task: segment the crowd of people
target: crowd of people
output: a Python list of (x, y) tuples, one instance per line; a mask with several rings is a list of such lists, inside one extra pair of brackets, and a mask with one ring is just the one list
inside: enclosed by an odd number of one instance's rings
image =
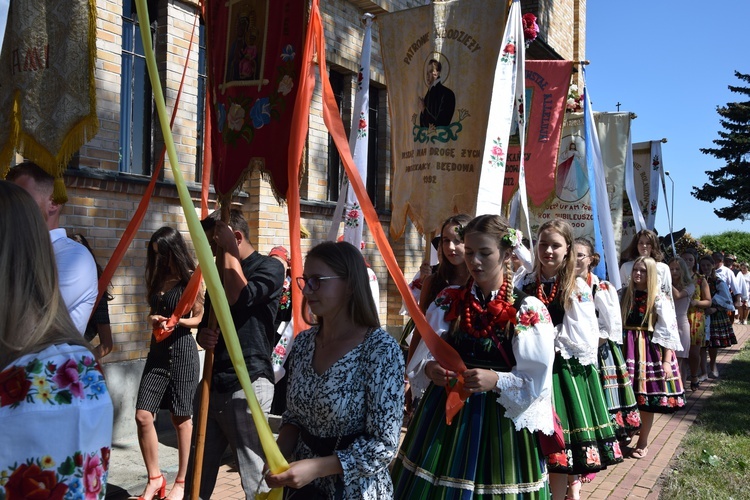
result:
[[(195, 260), (179, 230), (166, 226), (154, 232), (147, 246), (144, 302), (150, 306), (146, 327), (153, 333), (137, 396), (135, 422), (148, 481), (139, 499), (181, 500), (197, 488), (200, 499), (211, 498), (224, 454), (231, 450), (247, 499), (271, 488), (284, 487), (286, 498), (470, 498), (579, 499), (582, 483), (594, 481), (598, 472), (625, 460), (648, 457), (654, 413), (673, 413), (685, 407), (687, 388), (695, 392), (706, 378), (718, 378), (717, 351), (737, 343), (732, 324), (747, 322), (750, 272), (731, 255), (700, 255), (692, 248), (666, 262), (654, 232), (642, 229), (623, 253), (620, 290), (594, 273), (600, 259), (591, 240), (575, 238), (571, 225), (557, 218), (544, 223), (530, 243), (500, 215), (456, 215), (444, 221), (437, 243), (437, 267), (424, 266), (419, 306), (433, 332), (415, 331), (407, 354), (381, 325), (368, 267), (360, 249), (344, 241), (319, 243), (307, 252), (302, 276), (290, 276), (288, 251), (279, 246), (264, 256), (251, 244), (248, 223), (236, 209), (225, 222), (216, 212), (201, 222), (212, 250), (223, 254), (219, 268), (241, 352), (261, 411), (283, 414), (276, 444), (291, 466), (285, 472), (270, 471), (226, 341), (211, 320), (211, 296), (190, 284), (196, 272)], [(62, 206), (52, 202), (52, 178), (33, 163), (23, 163), (0, 183), (0, 232), (29, 227), (27, 238), (0, 238), (0, 263), (15, 271), (0, 276), (7, 298), (0, 305), (2, 328), (0, 359), (0, 422), (17, 430), (0, 449), (0, 468), (6, 498), (24, 498), (46, 487), (62, 497), (104, 498), (110, 458), (113, 406), (99, 361), (114, 349), (106, 304), (113, 298), (106, 290), (97, 306), (99, 267), (83, 234), (69, 239), (58, 223)], [(159, 465), (158, 438), (153, 422), (160, 408), (169, 410), (177, 436), (178, 471), (170, 487)], [(203, 456), (197, 461), (193, 420), (200, 408), (198, 346), (214, 351)], [(305, 321), (313, 327), (290, 337), (290, 286), (301, 288)], [(424, 337), (438, 334), (466, 368), (445, 367)], [(406, 434), (400, 443), (405, 404), (410, 414)], [(190, 483), (199, 462), (201, 485)], [(77, 427), (77, 433), (55, 432), (66, 425)], [(273, 399), (282, 378), (284, 390)]]
[[(414, 411), (391, 473), (397, 498), (528, 498), (579, 499), (582, 483), (595, 480), (596, 472), (623, 462), (624, 458), (643, 459), (649, 455), (649, 437), (655, 413), (674, 413), (685, 406), (687, 386), (694, 392), (706, 378), (717, 378), (716, 350), (736, 344), (732, 323), (747, 321), (747, 264), (730, 271), (736, 258), (718, 253), (701, 257), (694, 248), (666, 261), (654, 231), (640, 230), (622, 255), (620, 290), (593, 273), (600, 260), (592, 241), (573, 237), (572, 227), (563, 220), (551, 220), (540, 227), (533, 244), (534, 264), (526, 255), (519, 233), (498, 216), (481, 216), (455, 228), (456, 215), (444, 224), (437, 271), (420, 276), (422, 287), (416, 295), (429, 323), (460, 355), (468, 370), (456, 374), (437, 363), (417, 332), (412, 337), (406, 373)], [(451, 425), (445, 423), (446, 389), (461, 377), (471, 393)], [(469, 275), (464, 284), (435, 279), (442, 268), (454, 269), (450, 255), (463, 254)], [(443, 290), (425, 293), (425, 286), (437, 280)], [(452, 231), (463, 235), (458, 245), (451, 241)]]

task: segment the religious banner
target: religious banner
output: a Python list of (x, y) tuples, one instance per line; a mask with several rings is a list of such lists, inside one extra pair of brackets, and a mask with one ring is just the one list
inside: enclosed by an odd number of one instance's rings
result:
[[(583, 113), (568, 113), (562, 132), (554, 182), (554, 199), (547, 207), (531, 207), (531, 222), (532, 232), (536, 233), (541, 224), (551, 219), (558, 218), (568, 221), (573, 227), (575, 237), (585, 237), (595, 242), (593, 218), (589, 189), (589, 178), (587, 166), (587, 155)], [(630, 127), (629, 113), (594, 113), (606, 184), (606, 193), (600, 193), (607, 198), (612, 219), (615, 244), (618, 254), (620, 250), (619, 236), (622, 225), (623, 189), (624, 171)]]
[(474, 214), (492, 90), (494, 69), (500, 50), (501, 39), (498, 35), (498, 27), (505, 25), (506, 11), (494, 0), (462, 0), (461, 2), (437, 3), (384, 15), (378, 18), (386, 79), (388, 83), (392, 133), (393, 182), (391, 236), (396, 239), (404, 233), (407, 215), (420, 232), (431, 232), (439, 228), (444, 219), (457, 212)]
[(67, 201), (62, 176), (69, 160), (84, 143), (96, 135), (98, 128), (96, 109), (96, 90), (94, 77), (96, 50), (96, 0), (73, 0), (66, 2), (47, 0), (15, 0), (10, 8), (0, 61), (0, 139), (0, 178), (4, 178), (13, 155), (17, 151), (55, 177), (54, 198), (58, 203)]
[(277, 199), (285, 199), (290, 180), (287, 174), (287, 158), (292, 114), (299, 85), (301, 63), (299, 55), (303, 41), (306, 0), (229, 0), (225, 2), (212, 2), (208, 4), (209, 80), (211, 87), (213, 113), (217, 122), (210, 132), (213, 151), (214, 186), (221, 195), (231, 194), (250, 170), (259, 169), (269, 181)]
[[(363, 183), (367, 186), (370, 111), (369, 104), (369, 87), (373, 14), (366, 13), (362, 19), (365, 28), (354, 104), (353, 122), (350, 129), (349, 146), (354, 161)], [(341, 221), (344, 222), (343, 240), (348, 242), (358, 248), (362, 248), (362, 238), (364, 226), (364, 217), (358, 200), (348, 181), (348, 177), (344, 176), (342, 187), (327, 238), (330, 241), (336, 241)]]
[[(659, 183), (659, 176), (661, 161), (660, 156), (652, 156), (652, 141), (637, 143), (632, 145), (633, 180), (635, 188), (635, 200), (646, 223), (646, 229), (653, 229), (657, 206)], [(623, 220), (622, 243), (623, 248), (629, 244), (639, 229), (635, 221), (630, 202), (623, 205)]]
[[(525, 77), (526, 99), (526, 138), (524, 164), (527, 179), (533, 179), (533, 182), (527, 182), (527, 193), (530, 204), (537, 207), (544, 205), (553, 197), (555, 186), (555, 166), (565, 112), (565, 107), (573, 64), (573, 61), (553, 61), (527, 60)], [(517, 132), (511, 134), (503, 193), (503, 203), (507, 204), (518, 187), (520, 148)]]

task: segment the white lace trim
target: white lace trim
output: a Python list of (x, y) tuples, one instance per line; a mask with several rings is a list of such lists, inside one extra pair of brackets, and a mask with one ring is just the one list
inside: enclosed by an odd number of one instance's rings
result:
[(598, 363), (596, 350), (585, 344), (580, 343), (576, 343), (565, 337), (559, 336), (556, 343), (556, 347), (559, 351), (563, 359), (567, 359), (576, 358), (582, 366), (592, 365)]
[(518, 377), (512, 373), (504, 372), (496, 372), (499, 378), (495, 388), (500, 392), (496, 402), (505, 408), (505, 416), (513, 420), (517, 431), (526, 428), (533, 432), (539, 430), (546, 434), (550, 435), (554, 429), (551, 398), (548, 391), (533, 400), (527, 385)]

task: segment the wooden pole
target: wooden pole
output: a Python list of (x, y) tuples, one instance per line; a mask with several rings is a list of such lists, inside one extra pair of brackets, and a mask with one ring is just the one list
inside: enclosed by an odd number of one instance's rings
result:
[[(200, 401), (196, 425), (196, 444), (194, 458), (193, 476), (191, 483), (191, 500), (198, 500), (202, 475), (203, 458), (204, 454), (210, 390), (214, 358), (214, 349), (205, 350), (203, 374), (199, 387), (200, 393)], [(223, 200), (221, 204), (221, 220), (228, 223), (231, 200), (231, 195), (227, 200)], [(218, 270), (223, 270), (224, 251), (217, 246), (216, 259)], [(212, 308), (209, 312), (208, 328), (217, 329), (218, 321)], [(219, 274), (223, 279), (223, 273)]]

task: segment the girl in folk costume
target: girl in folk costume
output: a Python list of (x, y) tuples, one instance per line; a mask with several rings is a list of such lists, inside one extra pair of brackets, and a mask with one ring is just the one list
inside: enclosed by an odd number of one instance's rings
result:
[(654, 412), (665, 413), (672, 413), (684, 406), (684, 395), (676, 358), (674, 351), (681, 347), (673, 303), (662, 290), (657, 276), (656, 263), (651, 257), (638, 257), (634, 262), (630, 282), (622, 294), (621, 305), (625, 339), (623, 350), (641, 415), (642, 423), (637, 444), (631, 453), (632, 457), (638, 459), (646, 457), (648, 453), (648, 438), (652, 425)]
[[(690, 328), (690, 344), (689, 357), (690, 379), (690, 388), (694, 391), (700, 387), (700, 378), (699, 371), (701, 367), (701, 359), (705, 357), (706, 335), (705, 337), (706, 324), (705, 309), (711, 306), (711, 295), (708, 282), (704, 276), (699, 273), (699, 259), (697, 251), (692, 248), (688, 248), (681, 255), (690, 271), (691, 279), (696, 286), (688, 309), (687, 316)], [(702, 375), (707, 378), (705, 370)]]
[[(464, 286), (469, 278), (469, 272), (464, 259), (464, 244), (460, 235), (467, 224), (472, 220), (468, 214), (456, 214), (445, 220), (441, 228), (441, 234), (438, 245), (438, 259), (439, 263), (435, 272), (427, 276), (422, 283), (422, 291), (420, 295), (419, 306), (424, 314), (440, 292), (448, 286)], [(418, 392), (408, 385), (406, 406), (409, 419), (418, 401), (422, 396), (424, 386)], [(421, 360), (411, 355), (406, 371), (407, 377), (411, 378), (414, 367), (419, 365)], [(409, 352), (413, 353), (419, 344), (421, 337), (418, 331), (412, 337)]]
[(618, 440), (627, 443), (640, 427), (641, 421), (629, 373), (621, 350), (622, 340), (622, 326), (619, 297), (616, 290), (610, 282), (600, 279), (590, 271), (598, 265), (600, 257), (589, 240), (582, 238), (576, 238), (575, 243), (577, 261), (576, 272), (579, 277), (585, 280), (592, 290), (599, 329), (599, 344), (598, 357), (600, 378), (604, 392), (605, 400)]
[(576, 259), (571, 225), (564, 221), (556, 219), (542, 225), (539, 230), (536, 249), (537, 259), (534, 272), (523, 279), (523, 292), (535, 295), (546, 305), (556, 329), (555, 354), (553, 373), (554, 407), (562, 423), (565, 439), (565, 450), (547, 457), (553, 499), (563, 499), (568, 491), (570, 498), (578, 498), (580, 489), (579, 474), (591, 474), (623, 459), (607, 409), (597, 368), (597, 353), (599, 333), (594, 304), (589, 286), (575, 272)]
[(549, 497), (546, 468), (535, 433), (540, 431), (548, 435), (553, 432), (551, 372), (554, 353), (554, 332), (548, 313), (539, 300), (513, 289), (510, 256), (516, 235), (502, 216), (484, 215), (473, 219), (464, 230), (465, 257), (472, 279), (463, 287), (451, 286), (442, 291), (426, 313), (427, 321), (457, 351), (468, 368), (461, 376), (470, 394), (450, 425), (446, 424), (446, 389), (458, 375), (435, 362), (422, 342), (415, 353), (422, 360), (412, 383), (429, 385), (407, 432), (393, 468), (394, 498), (460, 498), (545, 499)]
[(663, 262), (664, 256), (660, 249), (659, 241), (655, 232), (647, 229), (643, 229), (637, 233), (626, 250), (622, 254), (620, 273), (622, 286), (626, 287), (630, 279), (634, 260), (640, 256), (647, 256), (652, 258), (656, 262), (658, 275), (661, 288), (670, 299), (672, 299), (672, 289), (671, 274), (668, 265)]
[(708, 376), (712, 378), (718, 378), (719, 374), (716, 365), (716, 361), (719, 348), (731, 347), (731, 345), (738, 344), (733, 330), (732, 321), (728, 313), (735, 310), (730, 291), (726, 283), (716, 276), (713, 260), (709, 255), (700, 259), (700, 268), (707, 280), (712, 300), (711, 306), (704, 311), (710, 319), (706, 326), (709, 332), (707, 341), (708, 353), (710, 361)]

